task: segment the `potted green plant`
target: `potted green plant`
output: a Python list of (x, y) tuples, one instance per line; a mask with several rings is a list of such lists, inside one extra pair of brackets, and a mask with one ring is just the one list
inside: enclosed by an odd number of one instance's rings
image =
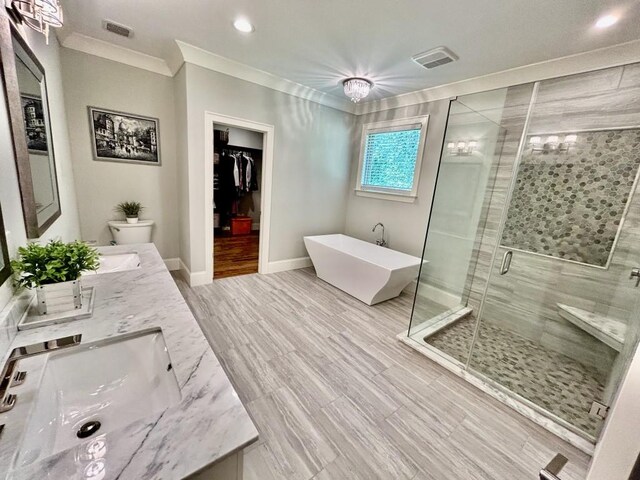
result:
[(99, 255), (96, 249), (80, 241), (67, 243), (57, 240), (52, 240), (46, 244), (30, 243), (18, 249), (18, 259), (11, 262), (16, 284), (20, 287), (25, 287), (36, 291), (38, 306), (38, 312), (42, 315), (50, 313), (69, 310), (82, 307), (82, 300), (80, 278), (83, 271), (90, 270), (96, 270), (99, 266)]
[(133, 224), (138, 223), (140, 213), (144, 208), (140, 202), (131, 202), (127, 201), (121, 203), (116, 206), (116, 210), (121, 213), (125, 215), (127, 223)]

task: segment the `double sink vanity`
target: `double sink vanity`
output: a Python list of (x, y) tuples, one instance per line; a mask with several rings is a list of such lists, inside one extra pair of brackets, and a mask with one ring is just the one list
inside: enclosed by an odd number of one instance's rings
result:
[(0, 478), (23, 479), (179, 479), (184, 478), (220, 480), (242, 479), (242, 450), (257, 439), (258, 432), (155, 248), (152, 244), (100, 247), (101, 267), (96, 274), (82, 276), (83, 287), (96, 290), (91, 317), (17, 330), (32, 301), (32, 294), (25, 292), (14, 298), (0, 314), (0, 348), (4, 353), (0, 405)]

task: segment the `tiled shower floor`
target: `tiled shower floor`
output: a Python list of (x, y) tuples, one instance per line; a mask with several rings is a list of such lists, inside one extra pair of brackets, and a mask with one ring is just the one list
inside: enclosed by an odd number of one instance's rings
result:
[[(506, 330), (483, 323), (479, 335), (470, 364), (471, 368), (496, 381), (513, 392), (531, 401), (570, 423), (595, 438), (601, 426), (602, 421), (588, 414), (592, 401), (602, 398), (604, 377), (598, 371), (575, 361), (568, 357), (546, 349), (535, 343)], [(460, 321), (423, 340), (431, 345), (466, 364), (476, 324), (475, 316)]]

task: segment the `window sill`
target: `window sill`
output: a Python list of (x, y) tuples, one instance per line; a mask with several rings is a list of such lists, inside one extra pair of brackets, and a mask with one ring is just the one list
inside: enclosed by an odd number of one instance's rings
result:
[(356, 196), (359, 196), (373, 198), (384, 200), (396, 201), (406, 203), (414, 203), (417, 197), (418, 196), (396, 193), (386, 192), (382, 192), (366, 190), (355, 189)]

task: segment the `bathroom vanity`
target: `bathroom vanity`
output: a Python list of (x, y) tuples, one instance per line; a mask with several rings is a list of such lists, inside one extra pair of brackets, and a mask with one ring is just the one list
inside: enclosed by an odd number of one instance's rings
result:
[(22, 383), (9, 389), (16, 397), (15, 406), (0, 416), (0, 478), (23, 479), (177, 479), (186, 478), (216, 480), (242, 479), (242, 450), (258, 439), (258, 432), (205, 337), (182, 297), (153, 244), (143, 244), (98, 248), (103, 255), (127, 254), (134, 248), (141, 260), (138, 268), (83, 277), (83, 285), (96, 289), (93, 316), (89, 318), (22, 331), (15, 328), (28, 301), (24, 293), (16, 298), (0, 313), (2, 366), (16, 347), (37, 345), (53, 339), (73, 339), (80, 344), (19, 360), (16, 370), (27, 374)]

